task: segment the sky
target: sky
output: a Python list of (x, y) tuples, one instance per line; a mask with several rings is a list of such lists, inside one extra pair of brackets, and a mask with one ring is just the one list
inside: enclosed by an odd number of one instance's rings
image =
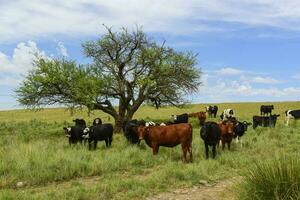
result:
[(142, 27), (148, 36), (159, 43), (165, 40), (167, 45), (178, 51), (191, 51), (197, 54), (198, 66), (202, 72), (201, 80), (203, 84), (199, 87), (199, 91), (186, 97), (193, 103), (244, 102), (261, 101), (300, 101), (300, 0), (192, 0), (188, 1), (180, 0), (78, 0), (63, 1), (47, 0), (20, 0), (12, 1), (0, 0), (0, 109), (11, 109), (20, 108), (14, 92), (32, 67), (32, 62), (35, 54), (51, 57), (65, 58), (75, 60), (79, 63), (88, 63), (88, 59), (84, 57), (81, 46), (83, 42), (98, 39), (105, 31), (104, 24), (118, 31), (122, 26), (132, 30), (137, 26)]

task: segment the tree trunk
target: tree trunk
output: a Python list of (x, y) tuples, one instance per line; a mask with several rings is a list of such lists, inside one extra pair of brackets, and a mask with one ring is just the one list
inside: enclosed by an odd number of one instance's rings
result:
[(125, 119), (124, 117), (118, 116), (119, 117), (115, 118), (115, 124), (114, 131), (115, 133), (119, 133), (123, 132), (123, 128), (125, 120)]

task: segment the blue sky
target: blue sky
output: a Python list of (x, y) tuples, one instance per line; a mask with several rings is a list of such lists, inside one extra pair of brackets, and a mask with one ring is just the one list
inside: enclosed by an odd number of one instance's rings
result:
[(36, 53), (51, 57), (65, 57), (76, 60), (80, 63), (85, 63), (89, 61), (83, 56), (81, 46), (82, 42), (95, 39), (101, 36), (104, 32), (103, 24), (110, 26), (116, 31), (121, 27), (135, 28), (136, 25), (141, 26), (148, 35), (159, 42), (166, 40), (166, 44), (180, 51), (192, 51), (198, 54), (198, 66), (203, 72), (202, 78), (203, 84), (197, 93), (187, 97), (196, 103), (211, 102), (268, 101), (300, 101), (300, 2), (296, 0), (244, 0), (240, 1), (234, 0), (194, 0), (189, 1), (179, 0), (168, 1), (160, 0), (113, 0), (109, 1), (95, 0), (52, 1), (22, 0), (9, 2), (0, 0), (0, 109), (11, 109), (19, 107), (14, 96), (14, 91), (32, 67), (33, 54)]

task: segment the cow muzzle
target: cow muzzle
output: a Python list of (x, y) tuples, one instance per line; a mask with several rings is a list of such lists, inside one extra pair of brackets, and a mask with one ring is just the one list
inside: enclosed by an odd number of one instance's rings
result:
[(87, 139), (89, 138), (89, 134), (85, 134), (87, 135), (82, 135), (82, 138)]
[(72, 136), (70, 134), (66, 134), (66, 137), (70, 138)]

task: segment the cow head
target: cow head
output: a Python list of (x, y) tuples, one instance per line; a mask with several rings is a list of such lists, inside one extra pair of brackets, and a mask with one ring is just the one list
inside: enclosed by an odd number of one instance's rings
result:
[(82, 138), (87, 139), (89, 138), (90, 128), (85, 128), (83, 131), (83, 133)]
[(226, 128), (226, 132), (229, 134), (233, 134), (234, 136), (234, 130), (235, 126), (233, 122), (228, 120), (224, 121), (223, 122), (222, 120), (221, 125), (225, 130)]
[(65, 129), (66, 137), (70, 138), (71, 136), (71, 127), (63, 127), (64, 131)]
[(242, 123), (244, 127), (245, 132), (246, 131), (247, 131), (248, 126), (251, 126), (252, 124), (252, 123), (245, 121)]
[(143, 140), (144, 139), (146, 134), (148, 134), (149, 130), (149, 127), (143, 126), (138, 126), (137, 129), (137, 135), (138, 133), (139, 140)]
[(175, 120), (177, 120), (177, 115), (171, 115), (171, 118)]
[(95, 118), (93, 121), (93, 125), (101, 125), (102, 123), (102, 122), (101, 118)]

